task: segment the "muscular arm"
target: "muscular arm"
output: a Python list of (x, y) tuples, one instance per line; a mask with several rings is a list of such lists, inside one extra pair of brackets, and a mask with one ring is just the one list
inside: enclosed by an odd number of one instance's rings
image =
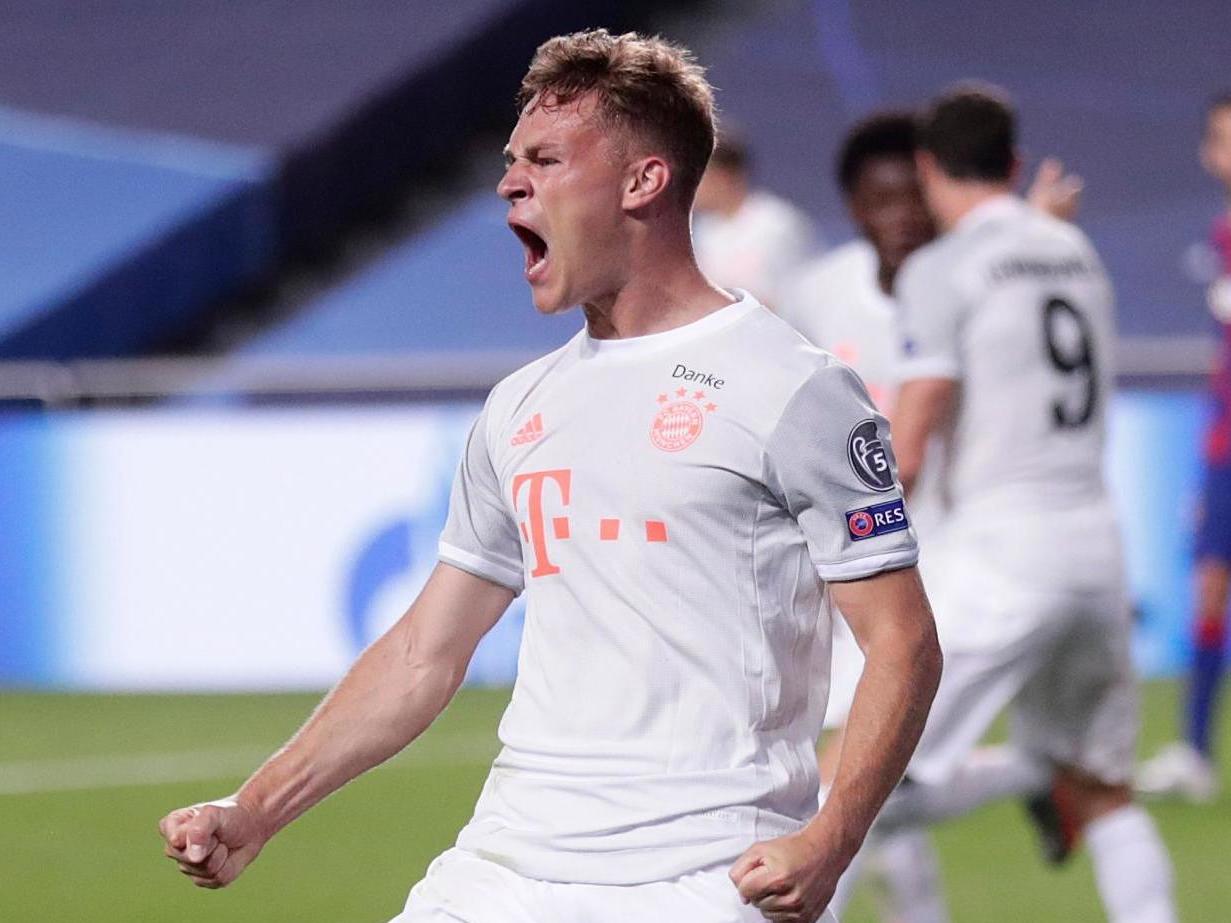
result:
[(172, 812), (159, 825), (168, 844), (167, 852), (197, 884), (217, 888), (233, 880), (277, 831), (356, 776), (395, 755), (429, 726), (455, 694), (479, 640), (495, 623), (513, 598), (513, 591), (445, 564), (438, 564), (415, 603), (393, 627), (366, 650), (298, 732), (227, 800)]
[(824, 832), (825, 843), (852, 858), (859, 846), (882, 804), (902, 777), (922, 731), (940, 677), (942, 660), (932, 615), (915, 567), (863, 580), (830, 585), (834, 602), (841, 610), (867, 660), (854, 697), (834, 780), (824, 806), (810, 826)]
[(857, 687), (834, 780), (822, 810), (800, 833), (753, 845), (734, 865), (730, 874), (745, 901), (754, 903), (769, 919), (812, 923), (829, 903), (839, 878), (859, 849), (878, 811), (904, 772), (919, 737), (939, 681), (942, 660), (931, 612), (915, 567), (853, 581), (829, 584), (834, 603), (841, 609), (867, 660)]
[(923, 464), (929, 442), (933, 435), (947, 425), (956, 408), (958, 387), (956, 380), (945, 378), (926, 378), (906, 381), (899, 391), (891, 422), (894, 454), (898, 465), (898, 472), (904, 491), (908, 494), (913, 491)]

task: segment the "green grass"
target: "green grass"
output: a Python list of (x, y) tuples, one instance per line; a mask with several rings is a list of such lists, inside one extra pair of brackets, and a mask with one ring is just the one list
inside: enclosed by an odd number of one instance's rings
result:
[[(346, 788), (282, 833), (238, 883), (223, 892), (194, 889), (163, 856), (155, 822), (168, 809), (230, 792), (242, 776), (169, 784), (150, 784), (0, 796), (0, 921), (21, 921), (173, 921), (177, 923), (347, 921), (382, 923), (397, 914), (407, 891), (433, 857), (449, 845), (470, 812), (496, 748), (494, 730), (507, 695), (499, 691), (465, 690), (431, 731), (406, 754)], [(90, 696), (5, 693), (0, 695), (0, 789), (5, 786), (7, 768), (18, 762), (199, 751), (259, 752), (274, 747), (292, 731), (314, 704), (317, 696)], [(1058, 873), (1042, 867), (1017, 804), (996, 805), (937, 830), (944, 877), (955, 923), (996, 920), (1102, 920), (1085, 856)], [(1231, 802), (1226, 796), (1213, 807), (1152, 806), (1175, 859), (1183, 920), (1226, 919), (1224, 877)], [(1172, 734), (1176, 691), (1170, 683), (1147, 688), (1143, 747), (1149, 751)], [(845, 917), (845, 923), (869, 923), (873, 918), (864, 898)]]

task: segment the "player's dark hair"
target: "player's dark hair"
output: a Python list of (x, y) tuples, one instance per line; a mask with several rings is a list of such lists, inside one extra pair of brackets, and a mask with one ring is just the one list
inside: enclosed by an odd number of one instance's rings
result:
[(917, 132), (914, 115), (904, 111), (885, 111), (873, 114), (855, 124), (847, 134), (840, 149), (836, 163), (836, 174), (838, 183), (844, 194), (851, 195), (865, 166), (871, 161), (883, 158), (898, 158), (912, 160), (917, 148)]
[(712, 89), (690, 51), (658, 37), (645, 37), (633, 32), (614, 36), (604, 28), (551, 38), (538, 48), (516, 98), (519, 114), (532, 105), (561, 106), (592, 93), (596, 99), (598, 117), (605, 127), (626, 131), (655, 146), (673, 168), (677, 195), (682, 203), (689, 206), (715, 146), (716, 122)]
[(1000, 182), (1011, 178), (1015, 161), (1016, 117), (1008, 96), (1003, 90), (988, 84), (965, 84), (947, 92), (932, 103), (920, 117), (918, 125), (918, 143), (920, 148), (932, 154), (944, 172), (954, 179)]

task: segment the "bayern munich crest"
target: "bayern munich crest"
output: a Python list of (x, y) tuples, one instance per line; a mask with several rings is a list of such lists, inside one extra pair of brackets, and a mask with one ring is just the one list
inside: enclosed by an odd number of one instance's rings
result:
[(661, 393), (657, 398), (660, 408), (653, 421), (650, 433), (651, 442), (657, 448), (666, 452), (679, 452), (691, 446), (699, 437), (704, 427), (705, 415), (718, 409), (715, 404), (706, 401), (706, 394), (702, 391), (689, 392), (687, 388), (680, 388), (671, 395)]

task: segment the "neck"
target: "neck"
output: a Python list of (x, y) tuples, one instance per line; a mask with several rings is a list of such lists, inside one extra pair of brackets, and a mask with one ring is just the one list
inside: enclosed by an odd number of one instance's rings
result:
[(634, 244), (629, 267), (619, 287), (607, 295), (590, 300), (583, 306), (589, 334), (596, 339), (616, 339), (648, 335), (685, 325), (733, 303), (729, 294), (714, 285), (698, 270), (686, 223), (682, 229)]
[(893, 292), (893, 287), (898, 267), (889, 265), (882, 261), (878, 264), (878, 271), (877, 275), (879, 287), (884, 294), (892, 296)]
[(944, 230), (950, 230), (973, 210), (993, 198), (1012, 193), (1011, 183), (967, 181), (952, 181), (947, 183), (943, 193), (933, 205), (938, 220)]

